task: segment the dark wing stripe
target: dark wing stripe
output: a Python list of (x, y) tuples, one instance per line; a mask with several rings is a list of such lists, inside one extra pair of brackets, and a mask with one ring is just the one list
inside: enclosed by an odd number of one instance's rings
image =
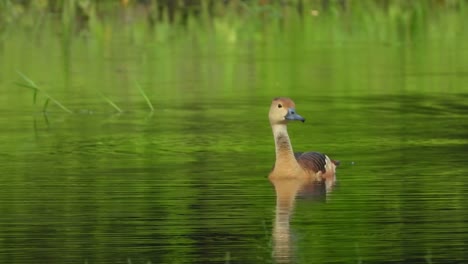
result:
[(303, 153), (300, 155), (296, 155), (296, 158), (303, 168), (310, 170), (312, 170), (315, 172), (322, 171), (324, 174), (326, 171), (326, 167), (325, 169), (326, 163), (326, 156), (323, 154), (316, 152), (305, 152), (307, 153)]

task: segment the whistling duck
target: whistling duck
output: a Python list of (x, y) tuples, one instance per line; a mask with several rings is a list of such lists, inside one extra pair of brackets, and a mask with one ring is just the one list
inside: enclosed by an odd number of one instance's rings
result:
[(295, 104), (291, 99), (283, 97), (273, 98), (269, 113), (269, 119), (274, 136), (276, 152), (276, 159), (274, 167), (269, 176), (270, 179), (285, 178), (293, 178), (302, 179), (308, 182), (320, 182), (325, 181), (327, 192), (331, 189), (335, 182), (335, 170), (339, 162), (332, 160), (326, 155), (316, 152), (294, 153), (291, 144), (287, 130), (287, 125), (289, 121), (304, 121), (306, 120), (295, 111)]

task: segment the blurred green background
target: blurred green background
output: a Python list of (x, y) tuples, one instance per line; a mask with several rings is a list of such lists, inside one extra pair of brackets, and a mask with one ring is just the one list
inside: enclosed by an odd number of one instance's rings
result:
[[(0, 263), (466, 263), (468, 234), (467, 181), (468, 117), (468, 1), (460, 0), (288, 0), (158, 0), (93, 1), (89, 0), (0, 0), (0, 135), (2, 175), (0, 179)], [(296, 101), (296, 109), (308, 122), (289, 125), (289, 131), (295, 151), (319, 150), (342, 162), (337, 174), (338, 185), (325, 204), (299, 200), (288, 230), (287, 255), (277, 259), (272, 232), (275, 225), (275, 192), (266, 177), (274, 161), (274, 145), (267, 118), (270, 101), (275, 96), (289, 96)]]
[[(444, 73), (463, 74), (466, 59), (466, 1), (324, 1), (239, 1), (203, 1), (199, 0), (171, 1), (77, 1), (21, 1), (1, 0), (0, 36), (2, 57), (0, 77), (3, 107), (25, 109), (32, 107), (30, 97), (32, 92), (14, 88), (11, 82), (22, 80), (16, 72), (21, 72), (65, 105), (80, 104), (74, 110), (109, 106), (99, 93), (114, 101), (123, 101), (120, 109), (136, 109), (140, 93), (135, 83), (139, 81), (150, 98), (167, 98), (173, 100), (184, 100), (189, 92), (201, 97), (217, 94), (228, 96), (243, 94), (266, 94), (275, 96), (297, 86), (294, 82), (307, 83), (312, 92), (323, 94), (332, 89), (341, 89), (341, 94), (384, 93), (399, 93), (401, 88), (415, 91), (452, 91), (451, 87), (440, 87)], [(369, 65), (389, 76), (401, 75), (401, 71), (409, 71), (413, 74), (429, 74), (435, 72), (423, 86), (398, 85), (388, 87), (393, 78), (387, 78), (382, 82), (381, 77), (369, 74), (363, 65)], [(370, 92), (359, 80), (373, 82)], [(403, 69), (397, 65), (403, 61), (413, 68)], [(37, 101), (40, 110), (46, 98)], [(330, 77), (309, 79), (313, 75)], [(202, 81), (194, 88), (189, 84)], [(253, 80), (247, 76), (261, 77)], [(260, 82), (253, 90), (254, 82)]]

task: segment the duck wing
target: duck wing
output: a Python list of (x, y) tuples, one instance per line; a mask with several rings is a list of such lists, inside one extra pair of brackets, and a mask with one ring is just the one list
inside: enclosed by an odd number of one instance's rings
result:
[(300, 153), (295, 153), (295, 156), (298, 162), (304, 169), (309, 170), (310, 170), (316, 173), (320, 171), (323, 173), (326, 173), (327, 167), (327, 160), (330, 160), (327, 156), (321, 153), (317, 152), (298, 152)]

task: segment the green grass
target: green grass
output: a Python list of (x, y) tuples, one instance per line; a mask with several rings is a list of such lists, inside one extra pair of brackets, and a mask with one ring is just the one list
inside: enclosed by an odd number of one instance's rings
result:
[(25, 82), (17, 82), (16, 84), (19, 86), (27, 88), (33, 90), (33, 103), (36, 104), (38, 94), (42, 94), (45, 98), (45, 101), (43, 105), (42, 112), (46, 112), (49, 105), (49, 101), (55, 104), (64, 111), (71, 114), (72, 113), (74, 113), (57, 100), (51, 96), (41, 88), (33, 81), (28, 77), (24, 74), (20, 72), (17, 72), (23, 80)]
[[(136, 1), (125, 7), (120, 6), (117, 0), (99, 4), (91, 2), (70, 0), (59, 4), (53, 7), (60, 10), (61, 34), (64, 45), (69, 45), (73, 34), (90, 34), (98, 40), (105, 41), (109, 27), (120, 31), (133, 41), (147, 41), (144, 35), (151, 34), (161, 41), (171, 41), (175, 33), (180, 31), (189, 36), (198, 35), (209, 30), (219, 38), (228, 40), (250, 38), (256, 39), (277, 29), (281, 29), (280, 34), (310, 34), (314, 40), (338, 40), (344, 37), (352, 37), (356, 38), (369, 37), (386, 41), (393, 40), (410, 40), (416, 37), (443, 37), (448, 34), (455, 37), (457, 33), (467, 32), (464, 23), (467, 14), (466, 1), (462, 0), (445, 2), (421, 0), (405, 1), (389, 1), (387, 6), (383, 1), (364, 0), (360, 1), (347, 1), (346, 9), (339, 5), (337, 1), (331, 1), (327, 9), (318, 1), (304, 1), (292, 0), (283, 5), (274, 0), (264, 6), (255, 1), (231, 1), (225, 5), (221, 1), (215, 2), (211, 8), (207, 5), (207, 1), (201, 1), (201, 5), (189, 9), (188, 17), (184, 17), (184, 9), (175, 9), (171, 22), (167, 12), (159, 15), (157, 7), (145, 7), (148, 11), (143, 15), (137, 12), (138, 8)], [(12, 27), (45, 27), (48, 23), (41, 23), (51, 3), (26, 7), (14, 1), (2, 0), (0, 4), (1, 8), (0, 30)], [(111, 14), (120, 8), (125, 8), (131, 22), (113, 24), (113, 16), (105, 16), (101, 14)], [(196, 15), (192, 10), (199, 11)]]
[(109, 98), (103, 94), (101, 93), (100, 92), (101, 97), (110, 105), (118, 112), (121, 113), (123, 112), (123, 110)]
[(140, 84), (136, 81), (135, 80), (135, 84), (138, 89), (145, 100), (147, 104), (151, 111), (152, 113), (154, 110), (154, 108), (150, 100), (143, 89), (142, 88)]
[[(33, 104), (37, 103), (38, 94), (42, 94), (45, 98), (45, 100), (42, 109), (43, 112), (47, 112), (48, 107), (50, 102), (54, 103), (64, 111), (70, 114), (74, 112), (68, 108), (51, 96), (41, 88), (32, 80), (24, 74), (18, 71), (18, 75), (21, 77), (24, 82), (16, 82), (17, 85), (23, 87), (33, 90)], [(154, 112), (154, 107), (149, 98), (145, 92), (142, 88), (138, 81), (135, 81), (135, 85), (144, 99), (148, 106), (151, 112)], [(104, 101), (105, 101), (117, 111), (117, 112), (122, 113), (123, 111), (116, 103), (106, 96), (100, 91), (100, 95)]]

